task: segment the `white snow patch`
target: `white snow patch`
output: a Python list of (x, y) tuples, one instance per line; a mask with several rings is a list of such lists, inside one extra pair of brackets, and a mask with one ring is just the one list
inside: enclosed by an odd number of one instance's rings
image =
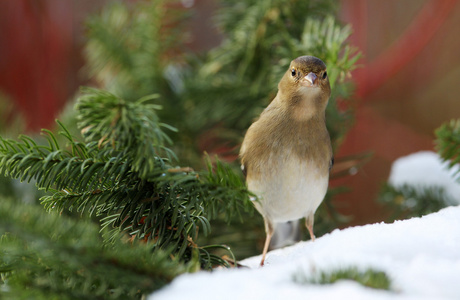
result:
[[(186, 299), (191, 300), (222, 299), (291, 299), (380, 299), (384, 300), (433, 299), (460, 299), (460, 206), (446, 208), (438, 212), (419, 218), (414, 218), (389, 224), (381, 223), (336, 230), (319, 238), (314, 242), (302, 242), (290, 247), (269, 252), (265, 267), (259, 268), (260, 257), (249, 258), (241, 263), (250, 267), (245, 269), (223, 269), (212, 272), (203, 272), (181, 275), (165, 288), (151, 295), (149, 299), (161, 300)], [(389, 276), (392, 282), (392, 291), (378, 290), (364, 287), (353, 281), (342, 281), (329, 285), (301, 284), (294, 282), (293, 277), (301, 271), (307, 278), (322, 271), (331, 271), (354, 266), (363, 270), (369, 267), (383, 271)]]
[(448, 168), (448, 163), (442, 161), (441, 157), (437, 153), (429, 151), (421, 151), (398, 159), (393, 163), (388, 182), (395, 187), (400, 187), (406, 184), (417, 187), (431, 187), (435, 186), (444, 188), (447, 195), (451, 198), (456, 201), (456, 204), (460, 204), (460, 184), (454, 180), (454, 175), (460, 170), (457, 164), (451, 169)]

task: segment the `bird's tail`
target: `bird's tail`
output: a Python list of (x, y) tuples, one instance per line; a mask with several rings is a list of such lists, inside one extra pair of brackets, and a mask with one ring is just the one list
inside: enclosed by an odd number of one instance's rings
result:
[(285, 223), (276, 223), (274, 227), (274, 234), (271, 240), (269, 248), (271, 249), (275, 249), (290, 245), (295, 243), (301, 240), (301, 235), (299, 225), (299, 220), (294, 221), (290, 221)]

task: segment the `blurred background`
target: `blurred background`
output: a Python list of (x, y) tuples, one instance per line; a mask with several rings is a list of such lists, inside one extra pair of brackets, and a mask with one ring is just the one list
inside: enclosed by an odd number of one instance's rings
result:
[[(331, 181), (331, 187), (346, 186), (348, 191), (334, 195), (334, 205), (343, 216), (352, 216), (340, 227), (386, 220), (388, 210), (376, 200), (389, 175), (392, 162), (402, 156), (422, 150), (434, 150), (434, 130), (447, 120), (460, 117), (460, 103), (457, 98), (460, 93), (460, 38), (458, 32), (460, 25), (460, 1), (450, 0), (386, 0), (342, 0), (333, 2), (334, 8), (332, 12), (343, 25), (350, 24), (352, 31), (346, 42), (361, 53), (355, 69), (350, 68), (347, 80), (354, 88), (350, 89), (348, 107), (353, 110), (353, 119), (347, 132), (337, 144), (335, 158), (352, 156), (358, 153), (372, 153), (371, 158), (358, 168), (348, 168), (348, 176), (339, 176)], [(75, 97), (81, 85), (110, 85), (100, 77), (104, 70), (93, 71), (98, 57), (91, 54), (98, 46), (87, 42), (96, 35), (90, 16), (102, 15), (101, 20), (120, 17), (124, 15), (102, 14), (106, 7), (116, 1), (64, 0), (0, 0), (0, 100), (2, 135), (13, 136), (20, 132), (37, 133), (43, 128), (53, 128), (55, 120)], [(179, 29), (187, 32), (181, 39), (187, 53), (196, 55), (198, 61), (202, 54), (220, 45), (227, 35), (215, 25), (215, 14), (225, 5), (216, 0), (181, 0), (166, 5), (182, 12), (184, 19), (174, 19), (161, 25), (168, 31), (181, 22)], [(200, 151), (219, 154), (229, 161), (236, 161), (235, 145), (225, 144), (227, 131), (216, 131), (216, 127), (199, 135), (193, 144)], [(168, 79), (177, 75), (177, 68), (167, 69)], [(141, 1), (122, 1), (128, 8)], [(184, 56), (182, 50), (175, 63), (180, 65)], [(171, 46), (169, 58), (178, 52)], [(171, 86), (171, 90), (182, 88)]]

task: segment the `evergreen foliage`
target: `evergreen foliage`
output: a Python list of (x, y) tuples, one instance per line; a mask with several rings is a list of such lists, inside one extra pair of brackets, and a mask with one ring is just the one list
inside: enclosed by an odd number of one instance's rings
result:
[[(3, 116), (0, 120), (0, 136), (16, 137), (19, 133), (23, 132), (25, 128), (25, 124), (24, 119), (19, 110), (15, 108), (14, 104), (9, 97), (8, 97), (0, 91), (0, 116)], [(14, 186), (13, 180), (9, 178), (0, 175), (0, 188), (1, 194), (5, 195), (14, 196), (20, 196), (16, 192)]]
[(118, 238), (111, 247), (104, 247), (98, 226), (84, 219), (74, 219), (44, 212), (40, 207), (21, 204), (4, 198), (0, 200), (0, 230), (3, 236), (0, 237), (0, 298), (7, 299), (138, 299), (165, 285), (180, 273), (193, 270), (199, 267), (196, 259), (186, 266), (177, 259), (170, 259), (167, 252), (159, 251), (152, 253), (151, 247), (139, 242), (129, 243)]
[(352, 280), (357, 282), (364, 286), (377, 289), (390, 290), (391, 286), (391, 281), (387, 275), (384, 272), (375, 270), (370, 268), (362, 271), (355, 267), (350, 267), (346, 268), (333, 271), (321, 272), (310, 277), (307, 277), (304, 273), (300, 272), (294, 275), (294, 281), (301, 284), (332, 284), (340, 280)]
[(453, 204), (454, 202), (445, 192), (443, 188), (435, 186), (417, 187), (406, 185), (399, 187), (395, 187), (389, 184), (385, 184), (381, 190), (378, 199), (380, 203), (384, 204), (387, 209), (392, 214), (388, 217), (388, 221), (393, 221), (399, 219), (406, 219), (414, 217), (420, 217), (438, 211), (443, 208)]
[(444, 124), (439, 128), (437, 129), (435, 133), (437, 137), (436, 144), (437, 150), (439, 154), (444, 160), (449, 162), (449, 166), (451, 167), (456, 164), (460, 163), (460, 119), (452, 120)]
[(145, 102), (153, 97), (147, 97), (135, 102), (127, 102), (110, 93), (86, 88), (76, 107), (80, 128), (87, 143), (80, 142), (73, 138), (62, 124), (60, 134), (68, 140), (69, 150), (59, 145), (52, 131), (44, 130), (49, 145), (39, 145), (29, 137), (21, 136), (20, 141), (0, 139), (0, 171), (5, 175), (23, 180), (35, 179), (37, 187), (53, 193), (40, 199), (48, 210), (73, 210), (102, 218), (102, 228), (113, 228), (107, 238), (112, 241), (118, 237), (118, 231), (125, 231), (134, 237), (150, 242), (154, 249), (169, 249), (175, 257), (189, 261), (193, 251), (199, 249), (201, 266), (209, 269), (213, 264), (228, 265), (225, 261), (209, 253), (209, 248), (198, 247), (195, 242), (200, 229), (206, 236), (210, 231), (209, 219), (223, 213), (228, 219), (244, 210), (252, 209), (244, 182), (220, 161), (213, 166), (208, 160), (208, 172), (196, 172), (189, 168), (182, 168), (171, 165), (174, 154), (164, 144), (171, 140), (161, 128), (173, 128), (159, 122), (155, 112), (160, 107)]
[(168, 107), (162, 112), (167, 113), (182, 107), (174, 107), (174, 98), (173, 87), (164, 75), (166, 69), (173, 59), (178, 59), (181, 54), (185, 37), (181, 35), (184, 25), (184, 12), (176, 7), (173, 7), (171, 1), (163, 0), (139, 1), (134, 4), (128, 4), (118, 1), (113, 1), (106, 6), (99, 15), (94, 15), (87, 20), (87, 32), (88, 40), (85, 47), (85, 52), (87, 60), (86, 71), (89, 76), (94, 79), (105, 89), (112, 92), (129, 101), (134, 101), (146, 95), (159, 94), (166, 99), (162, 104)]

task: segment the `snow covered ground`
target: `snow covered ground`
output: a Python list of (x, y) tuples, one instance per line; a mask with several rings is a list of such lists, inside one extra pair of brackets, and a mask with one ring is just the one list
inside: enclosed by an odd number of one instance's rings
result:
[[(181, 275), (165, 288), (151, 295), (149, 299), (161, 300), (186, 299), (192, 300), (219, 299), (287, 299), (291, 300), (304, 299), (395, 299), (399, 300), (414, 299), (460, 299), (460, 206), (453, 206), (423, 217), (400, 221), (389, 224), (381, 223), (336, 230), (313, 241), (302, 242), (290, 247), (269, 252), (265, 267), (259, 267), (260, 257), (249, 258), (241, 263), (249, 268), (215, 270), (213, 273), (205, 272)], [(391, 291), (387, 291), (367, 288), (353, 281), (340, 281), (334, 284), (324, 285), (295, 283), (294, 276), (301, 274), (308, 278), (314, 277), (322, 271), (330, 271), (343, 269), (349, 267), (356, 267), (363, 270), (370, 267), (385, 272), (392, 281)], [(422, 165), (431, 159), (429, 155), (419, 159), (414, 168), (419, 171)], [(406, 167), (396, 173), (410, 172)], [(445, 171), (442, 167), (439, 172)]]

